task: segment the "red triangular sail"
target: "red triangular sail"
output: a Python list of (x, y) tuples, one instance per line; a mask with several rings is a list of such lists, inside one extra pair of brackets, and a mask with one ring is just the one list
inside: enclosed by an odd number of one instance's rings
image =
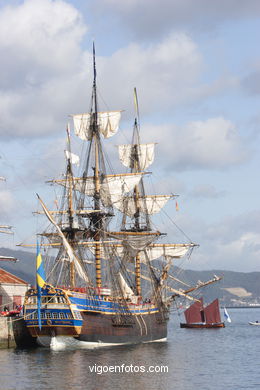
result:
[(203, 311), (203, 298), (200, 298), (199, 303), (198, 301), (196, 302), (187, 309), (184, 313), (186, 321), (187, 324), (198, 323), (203, 322), (203, 315), (202, 317)]
[(205, 319), (205, 320), (207, 324), (220, 323), (221, 321), (220, 311), (219, 308), (219, 303), (218, 299), (216, 299), (204, 309)]

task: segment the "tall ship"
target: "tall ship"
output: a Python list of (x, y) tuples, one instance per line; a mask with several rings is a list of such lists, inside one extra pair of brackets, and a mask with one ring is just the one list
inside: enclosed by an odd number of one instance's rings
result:
[(148, 195), (145, 190), (145, 178), (148, 174), (147, 169), (153, 162), (155, 143), (141, 143), (137, 97), (135, 92), (136, 110), (131, 143), (118, 146), (119, 158), (123, 166), (128, 169), (126, 173), (113, 173), (102, 143), (118, 132), (121, 111), (110, 111), (100, 112), (97, 95), (95, 50), (93, 46), (93, 83), (90, 109), (88, 113), (72, 115), (75, 135), (81, 139), (85, 147), (81, 164), (82, 169), (79, 175), (74, 175), (75, 165), (79, 163), (79, 158), (71, 149), (71, 133), (67, 129), (66, 170), (62, 177), (50, 182), (61, 191), (56, 210), (49, 210), (38, 194), (42, 214), (48, 219), (49, 227), (38, 235), (40, 241), (37, 256), (37, 288), (30, 289), (26, 295), (24, 305), (24, 322), (31, 336), (41, 345), (53, 347), (59, 343), (72, 343), (82, 346), (96, 346), (126, 344), (166, 340), (170, 308), (175, 299), (180, 296), (193, 300), (189, 293), (202, 287), (202, 283), (186, 290), (174, 287), (174, 283), (179, 280), (174, 276), (173, 261), (190, 255), (196, 244), (189, 242), (162, 243), (167, 235), (153, 228), (151, 217), (160, 211), (163, 207), (175, 195)]

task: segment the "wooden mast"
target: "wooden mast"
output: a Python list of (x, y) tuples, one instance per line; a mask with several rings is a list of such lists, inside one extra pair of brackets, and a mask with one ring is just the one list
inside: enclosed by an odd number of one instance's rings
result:
[[(95, 46), (93, 42), (93, 68), (94, 72), (93, 89), (94, 111), (92, 121), (93, 119), (93, 130), (95, 153), (95, 166), (94, 171), (95, 185), (94, 206), (95, 210), (100, 210), (100, 190), (99, 167), (99, 143), (98, 120), (97, 102), (96, 85), (96, 74), (95, 51)], [(96, 279), (96, 288), (102, 288), (101, 271), (101, 265), (100, 250), (101, 252), (100, 235), (101, 221), (99, 215), (95, 220), (95, 231), (94, 240), (96, 241), (95, 246), (95, 257)]]
[[(68, 157), (67, 172), (69, 184), (68, 202), (69, 224), (70, 229), (68, 235), (68, 236), (70, 243), (70, 244), (73, 248), (72, 242), (74, 238), (73, 213), (74, 213), (73, 208), (73, 178), (72, 174), (71, 157), (71, 149), (70, 136), (69, 129), (67, 126), (67, 135), (68, 149), (69, 153)], [(75, 267), (74, 262), (70, 261), (70, 285), (73, 289), (75, 286)]]
[[(134, 143), (136, 137), (136, 142), (134, 145), (134, 171), (136, 172), (140, 171), (140, 165), (139, 160), (138, 147), (140, 143), (140, 139), (138, 125), (137, 118), (139, 118), (139, 111), (137, 98), (136, 87), (134, 90), (134, 96), (136, 112), (136, 116), (134, 126), (134, 134), (133, 139)], [(141, 265), (140, 256), (138, 252), (135, 258), (135, 274), (136, 292), (139, 297), (141, 294)], [(140, 231), (140, 217), (139, 194), (139, 189), (137, 184), (134, 189), (134, 196), (136, 209), (135, 220), (135, 227), (136, 231)]]
[(135, 263), (135, 273), (136, 291), (137, 295), (140, 296), (141, 294), (141, 264), (139, 252), (136, 256)]

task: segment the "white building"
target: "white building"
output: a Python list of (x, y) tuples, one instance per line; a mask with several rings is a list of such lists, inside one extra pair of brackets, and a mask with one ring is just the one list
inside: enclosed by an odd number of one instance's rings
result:
[(0, 312), (7, 306), (10, 311), (16, 308), (16, 306), (23, 304), (24, 298), (26, 291), (30, 288), (30, 284), (16, 276), (0, 268)]

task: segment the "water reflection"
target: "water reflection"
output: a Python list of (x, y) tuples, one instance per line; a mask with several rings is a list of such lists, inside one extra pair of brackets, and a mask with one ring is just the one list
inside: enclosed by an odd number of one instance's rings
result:
[[(153, 390), (164, 389), (193, 390), (229, 389), (235, 390), (239, 388), (256, 389), (260, 381), (260, 376), (256, 357), (258, 353), (259, 327), (249, 327), (247, 319), (250, 312), (238, 310), (232, 313), (232, 324), (223, 329), (211, 330), (194, 330), (180, 329), (177, 322), (170, 325), (168, 342), (115, 347), (91, 350), (74, 350), (52, 351), (46, 349), (26, 350), (0, 350), (1, 383), (0, 388), (4, 390), (30, 390), (34, 389), (41, 390), (73, 390), (83, 389), (92, 390), (114, 390), (118, 389)], [(143, 372), (110, 372), (99, 374), (96, 367), (120, 366), (123, 364), (127, 366), (169, 366), (169, 372), (155, 373)], [(257, 318), (260, 311), (251, 313), (251, 318)]]
[[(37, 389), (62, 389), (66, 390), (73, 389), (127, 389), (162, 389), (166, 386), (162, 384), (161, 373), (140, 372), (140, 365), (146, 369), (150, 366), (166, 365), (168, 347), (168, 343), (154, 343), (123, 347), (123, 346), (118, 347), (89, 350), (52, 351), (42, 348), (28, 351), (24, 350), (5, 350), (0, 355), (6, 362), (6, 367), (9, 372), (5, 378), (4, 385), (4, 389), (32, 389), (32, 384), (37, 384)], [(98, 368), (111, 367), (117, 367), (115, 372), (109, 372), (101, 374)], [(10, 375), (12, 375), (13, 380), (17, 382), (17, 386), (10, 387)], [(13, 366), (13, 372), (9, 369)], [(169, 375), (165, 373), (162, 375)]]

